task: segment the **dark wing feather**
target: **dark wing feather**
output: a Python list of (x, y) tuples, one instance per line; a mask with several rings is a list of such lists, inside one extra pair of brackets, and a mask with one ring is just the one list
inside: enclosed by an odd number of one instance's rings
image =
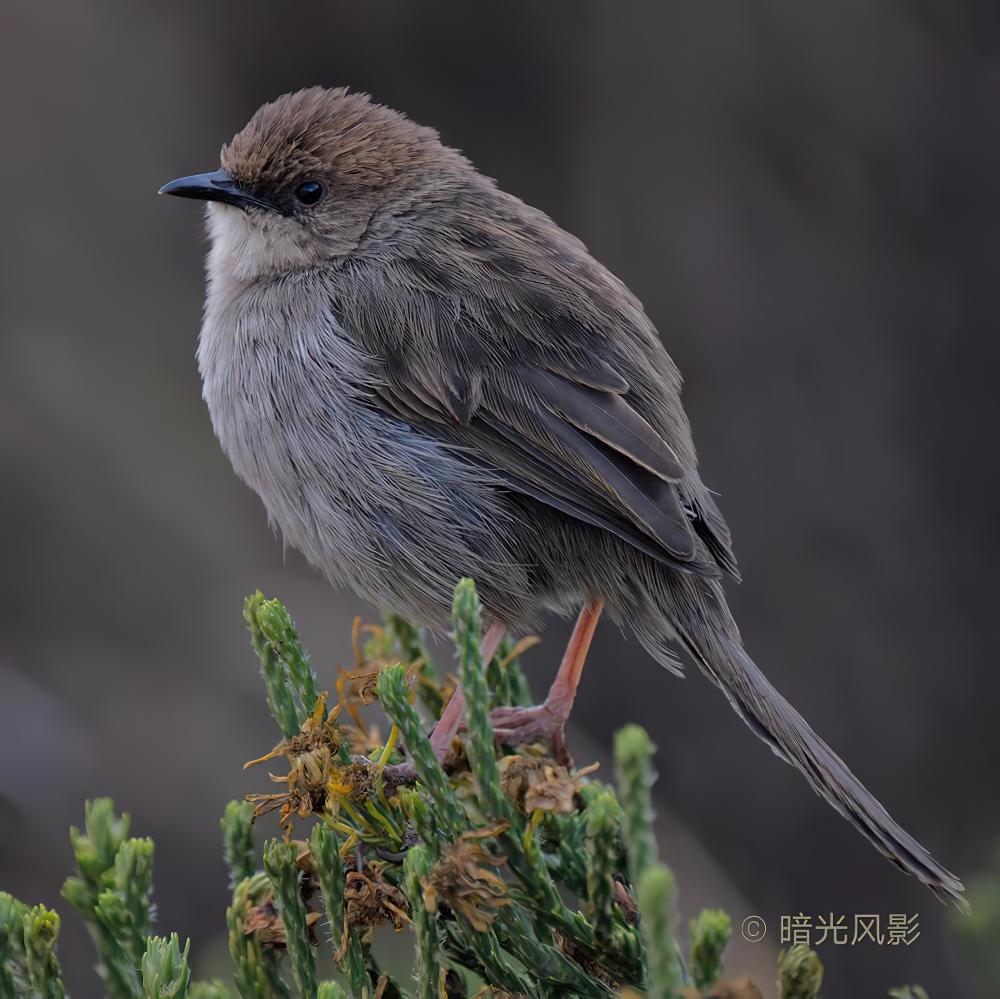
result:
[(677, 482), (684, 478), (685, 472), (676, 454), (666, 441), (636, 412), (622, 396), (595, 389), (534, 366), (520, 364), (515, 366), (515, 373), (536, 391), (544, 404), (550, 411), (665, 481)]
[(637, 526), (615, 511), (611, 504), (605, 502), (577, 478), (573, 478), (556, 470), (551, 459), (507, 426), (484, 417), (478, 424), (483, 450), (504, 456), (504, 470), (498, 470), (496, 461), (479, 460), (516, 491), (531, 497), (571, 517), (614, 534), (635, 548), (660, 561), (669, 560), (663, 548)]
[(676, 486), (686, 475), (669, 446), (627, 403), (627, 397), (573, 383), (560, 375), (517, 362), (480, 392), (478, 409), (457, 404), (469, 395), (441, 385), (437, 410), (433, 409), (432, 388), (425, 377), (413, 377), (403, 386), (397, 367), (394, 380), (377, 396), (383, 406), (407, 422), (459, 447), (496, 471), (516, 490), (585, 522), (608, 530), (653, 557), (689, 564), (695, 559), (696, 547), (692, 519), (684, 512)]
[[(605, 529), (647, 554), (690, 571), (714, 575), (731, 564), (730, 542), (721, 517), (697, 476), (689, 435), (677, 395), (676, 373), (638, 305), (630, 296), (621, 299), (619, 317), (596, 294), (624, 289), (594, 285), (615, 281), (586, 256), (577, 275), (517, 273), (517, 281), (491, 265), (465, 274), (471, 258), (465, 257), (445, 274), (430, 273), (427, 259), (368, 267), (352, 265), (348, 292), (336, 303), (338, 318), (375, 362), (374, 378), (368, 386), (372, 403), (429, 435), (460, 449), (471, 460), (491, 470), (511, 488), (583, 522)], [(556, 261), (561, 267), (584, 252), (576, 243)], [(505, 256), (504, 269), (516, 272)]]
[(622, 458), (618, 454), (581, 432), (568, 422), (545, 408), (540, 408), (535, 413), (549, 439), (558, 442), (559, 450), (571, 456), (574, 464), (581, 463), (586, 466), (591, 490), (596, 485), (617, 509), (654, 539), (672, 556), (685, 563), (693, 558), (695, 549), (692, 527), (680, 508), (676, 494), (670, 485), (650, 474), (641, 466)]
[(616, 371), (610, 364), (598, 358), (571, 358), (551, 353), (541, 359), (546, 369), (580, 385), (603, 392), (620, 395), (629, 391), (629, 385), (620, 372)]

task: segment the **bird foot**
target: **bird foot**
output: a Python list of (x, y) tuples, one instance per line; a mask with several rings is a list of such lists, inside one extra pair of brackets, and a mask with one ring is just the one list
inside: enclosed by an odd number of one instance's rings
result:
[(494, 732), (494, 739), (497, 744), (515, 747), (543, 741), (551, 746), (554, 758), (560, 763), (569, 766), (573, 763), (567, 748), (565, 735), (566, 713), (556, 705), (547, 702), (542, 704), (528, 707), (502, 707), (492, 710), (490, 717)]

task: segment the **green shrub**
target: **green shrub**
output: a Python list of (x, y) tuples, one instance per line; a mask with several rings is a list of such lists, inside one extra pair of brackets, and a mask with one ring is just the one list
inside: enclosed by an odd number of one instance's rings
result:
[[(760, 993), (747, 979), (720, 982), (731, 920), (719, 910), (703, 911), (690, 925), (690, 955), (685, 962), (678, 946), (674, 875), (657, 857), (650, 795), (653, 746), (643, 729), (628, 725), (615, 739), (618, 793), (591, 776), (595, 766), (573, 771), (557, 763), (542, 746), (495, 747), (490, 708), (530, 702), (519, 656), (531, 643), (503, 646), (491, 664), (480, 661), (480, 603), (471, 580), (463, 580), (455, 592), (455, 642), (466, 701), (465, 730), (442, 767), (425, 734), (454, 687), (436, 671), (416, 628), (388, 615), (383, 626), (355, 632), (356, 668), (337, 679), (335, 704), (320, 688), (285, 607), (257, 593), (246, 600), (245, 615), (281, 742), (258, 762), (283, 758), (289, 767), (279, 789), (226, 806), (221, 832), (233, 899), (226, 913), (233, 983), (190, 981), (188, 942), (152, 935), (153, 841), (130, 837), (130, 821), (103, 798), (86, 804), (84, 831), (70, 830), (77, 872), (65, 882), (63, 897), (84, 921), (97, 949), (99, 974), (110, 999), (221, 999), (235, 992), (246, 999), (439, 997), (524, 995), (529, 997), (638, 995), (683, 999), (718, 993), (749, 998)], [(41, 906), (32, 909), (0, 892), (0, 996), (63, 997), (64, 991), (56, 951), (60, 917)], [(795, 948), (780, 959), (782, 999), (811, 999), (817, 995), (823, 970), (813, 952)], [(380, 967), (372, 931), (383, 923), (411, 936), (415, 955), (410, 980), (398, 982)], [(253, 821), (275, 811), (282, 831), (257, 854), (252, 835)], [(377, 699), (393, 727), (383, 740), (366, 710)], [(334, 961), (339, 981), (320, 981), (318, 955)]]

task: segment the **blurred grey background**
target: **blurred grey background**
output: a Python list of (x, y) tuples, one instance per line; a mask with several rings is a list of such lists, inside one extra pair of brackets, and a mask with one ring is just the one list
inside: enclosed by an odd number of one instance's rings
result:
[[(323, 679), (349, 658), (349, 620), (365, 607), (332, 591), (269, 533), (259, 501), (235, 479), (213, 438), (194, 364), (205, 246), (197, 207), (154, 197), (160, 183), (216, 165), (219, 148), (264, 100), (307, 84), (351, 84), (435, 127), (486, 173), (581, 237), (642, 299), (683, 371), (705, 478), (721, 495), (747, 582), (730, 592), (750, 650), (776, 683), (912, 832), (963, 876), (985, 865), (1000, 831), (996, 559), (1000, 256), (1000, 15), (996, 4), (891, 0), (879, 4), (520, 2), (134, 3), (7, 0), (0, 12), (3, 236), (0, 248), (0, 887), (53, 905), (70, 862), (66, 826), (82, 820), (83, 798), (109, 793), (157, 843), (159, 927), (194, 936), (196, 966), (208, 970), (219, 943), (226, 895), (216, 820), (226, 801), (267, 781), (239, 769), (274, 739), (240, 614), (242, 597), (257, 586), (289, 603)], [(876, 995), (894, 983), (921, 981), (934, 997), (986, 994), (961, 970), (943, 929), (943, 906), (878, 856), (749, 733), (697, 673), (680, 683), (604, 627), (582, 686), (575, 737), (579, 763), (607, 750), (613, 730), (629, 719), (647, 725), (658, 744), (664, 853), (678, 869), (685, 918), (703, 904), (730, 904), (735, 920), (759, 912), (776, 941), (780, 914), (919, 912), (922, 935), (910, 948), (824, 947), (829, 997)], [(78, 997), (98, 994), (82, 930), (66, 917), (63, 956)], [(567, 632), (555, 625), (529, 661), (542, 690)], [(763, 951), (743, 945), (732, 968), (764, 967)]]

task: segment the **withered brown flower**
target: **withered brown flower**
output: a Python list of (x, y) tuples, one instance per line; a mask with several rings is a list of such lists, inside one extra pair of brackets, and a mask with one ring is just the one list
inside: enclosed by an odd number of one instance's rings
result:
[(503, 823), (493, 827), (464, 832), (442, 852), (441, 857), (421, 880), (425, 905), (429, 911), (435, 911), (442, 902), (465, 918), (478, 933), (487, 931), (495, 918), (496, 909), (510, 904), (505, 882), (492, 868), (506, 864), (506, 857), (487, 851), (479, 841), (496, 836), (508, 827)]
[[(331, 769), (328, 790), (335, 795), (344, 795), (349, 801), (361, 803), (368, 799), (374, 791), (379, 769), (375, 764), (367, 763), (363, 761), (357, 761)], [(335, 812), (335, 805), (330, 810)]]
[[(352, 630), (352, 644), (356, 662), (353, 671), (338, 665), (340, 675), (336, 683), (338, 702), (337, 710), (350, 717), (352, 723), (342, 726), (342, 733), (349, 741), (353, 752), (366, 756), (381, 746), (377, 728), (366, 723), (362, 717), (360, 709), (376, 701), (376, 687), (380, 673), (389, 665), (400, 661), (392, 655), (387, 630), (377, 625), (363, 625), (359, 616), (354, 618)], [(404, 664), (408, 675), (412, 677), (419, 669), (423, 661), (422, 657)], [(362, 642), (362, 633), (368, 633), (370, 637), (368, 643)]]
[(285, 825), (293, 815), (303, 818), (325, 807), (328, 785), (341, 738), (336, 722), (337, 708), (327, 714), (326, 707), (328, 695), (324, 692), (318, 699), (313, 713), (303, 724), (299, 733), (290, 739), (284, 740), (263, 757), (248, 762), (244, 768), (284, 755), (290, 764), (289, 774), (282, 776), (269, 774), (271, 781), (288, 786), (286, 791), (269, 794), (248, 794), (245, 800), (256, 803), (254, 818), (280, 808), (280, 822)]
[[(284, 948), (287, 944), (287, 934), (285, 926), (271, 895), (259, 904), (248, 910), (243, 922), (243, 930), (246, 935), (254, 934), (263, 946), (270, 948)], [(308, 929), (313, 937), (313, 928), (320, 919), (320, 913), (309, 911), (306, 918)]]
[(499, 760), (502, 789), (528, 814), (540, 810), (565, 813), (574, 812), (574, 800), (584, 778), (598, 769), (599, 764), (595, 763), (573, 772), (548, 757), (523, 753), (504, 757)]
[(360, 714), (360, 708), (370, 705), (376, 698), (376, 687), (379, 675), (386, 664), (379, 664), (377, 668), (350, 671), (342, 666), (338, 667), (340, 674), (336, 682), (336, 688), (339, 700), (338, 707), (347, 712), (359, 730), (366, 732), (367, 728)]
[(347, 950), (350, 929), (360, 926), (369, 930), (374, 926), (389, 922), (398, 932), (411, 922), (406, 898), (400, 889), (385, 877), (384, 872), (387, 865), (381, 861), (367, 861), (363, 871), (350, 870), (345, 873), (345, 920), (340, 943), (334, 958), (338, 961), (342, 960)]

